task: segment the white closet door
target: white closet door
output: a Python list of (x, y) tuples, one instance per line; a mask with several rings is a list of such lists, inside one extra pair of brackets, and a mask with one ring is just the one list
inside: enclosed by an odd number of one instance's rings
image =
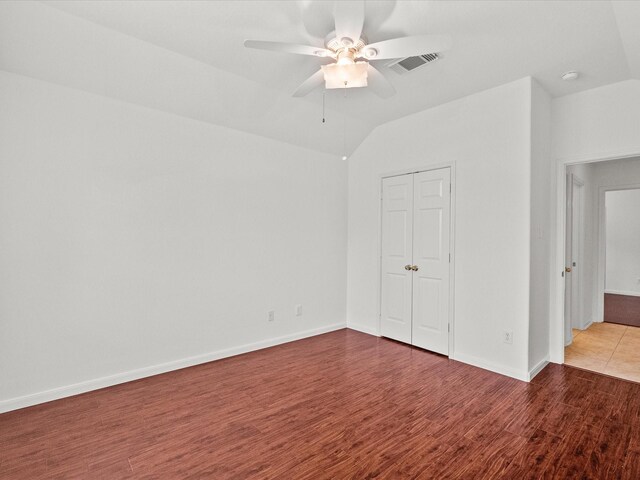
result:
[(381, 335), (409, 344), (412, 340), (412, 281), (413, 271), (409, 268), (412, 264), (413, 206), (413, 175), (403, 175), (383, 179), (382, 207), (381, 294)]
[(418, 268), (413, 273), (412, 344), (428, 350), (448, 355), (449, 296), (450, 285), (449, 281), (450, 225), (450, 168), (414, 173), (413, 263)]

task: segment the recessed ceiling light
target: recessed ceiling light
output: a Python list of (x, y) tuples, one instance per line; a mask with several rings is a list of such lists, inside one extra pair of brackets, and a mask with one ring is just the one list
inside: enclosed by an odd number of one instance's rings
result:
[(348, 157), (345, 155), (343, 155), (342, 158), (343, 161), (346, 161)]
[(579, 77), (579, 73), (576, 71), (568, 71), (570, 72), (566, 72), (561, 75), (562, 80), (566, 81), (570, 81), (575, 80)]

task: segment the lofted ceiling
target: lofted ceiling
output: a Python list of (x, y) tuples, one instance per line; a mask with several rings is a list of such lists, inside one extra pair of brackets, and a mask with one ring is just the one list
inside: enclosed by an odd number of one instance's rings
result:
[[(327, 123), (322, 124), (322, 88), (301, 99), (290, 96), (299, 84), (318, 69), (322, 59), (246, 49), (242, 46), (245, 39), (271, 40), (323, 46), (323, 39), (333, 28), (332, 10), (334, 2), (314, 0), (296, 1), (77, 1), (56, 0), (44, 2), (1, 2), (0, 7), (0, 69), (25, 75), (219, 125), (223, 125), (337, 155), (344, 153), (343, 132), (347, 131), (347, 151), (351, 151), (379, 124), (529, 75), (535, 77), (552, 96), (560, 96), (640, 76), (640, 2), (632, 1), (376, 1), (366, 1), (364, 34), (370, 42), (417, 34), (450, 34), (454, 45), (439, 61), (402, 76), (386, 68), (387, 61), (374, 62), (395, 87), (398, 94), (384, 101), (365, 89), (326, 92)], [(579, 80), (565, 83), (558, 76), (569, 69), (581, 72)]]

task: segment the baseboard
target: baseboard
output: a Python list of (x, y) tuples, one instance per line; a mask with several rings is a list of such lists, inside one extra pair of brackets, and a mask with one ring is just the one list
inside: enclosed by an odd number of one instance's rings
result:
[(546, 356), (546, 357), (533, 367), (529, 372), (529, 376), (528, 381), (530, 381), (541, 371), (547, 366), (550, 360), (549, 356)]
[(509, 367), (491, 362), (466, 354), (456, 352), (455, 355), (450, 356), (451, 359), (470, 365), (494, 372), (506, 376), (527, 382), (529, 381), (529, 372), (513, 369)]
[(347, 328), (354, 330), (371, 335), (379, 337), (380, 335), (377, 329), (378, 328), (374, 328), (358, 324), (351, 323), (347, 323)]
[(608, 289), (603, 292), (606, 294), (622, 295), (627, 296), (640, 296), (640, 292), (635, 291), (617, 290), (612, 290)]
[(286, 343), (337, 330), (346, 328), (345, 322), (330, 325), (283, 336), (199, 355), (107, 376), (10, 399), (0, 401), (0, 413), (11, 411), (99, 389), (168, 372), (201, 364)]
[[(451, 355), (450, 358), (461, 362), (467, 364), (520, 380), (527, 381), (532, 377), (530, 372), (522, 372), (500, 365), (489, 362), (470, 355), (456, 353), (455, 355)], [(380, 337), (380, 333), (376, 329), (358, 324), (348, 323), (347, 328), (371, 335)], [(548, 362), (548, 357), (544, 364), (540, 366), (540, 371)], [(537, 371), (533, 375), (538, 373)]]

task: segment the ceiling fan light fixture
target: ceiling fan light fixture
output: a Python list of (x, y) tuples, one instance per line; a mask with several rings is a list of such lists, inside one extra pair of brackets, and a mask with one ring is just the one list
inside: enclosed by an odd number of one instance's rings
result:
[(378, 51), (374, 48), (366, 48), (363, 53), (364, 53), (365, 58), (371, 59), (376, 57), (378, 53)]
[(354, 46), (354, 42), (351, 38), (347, 37), (343, 37), (340, 41), (343, 47), (349, 48)]
[(343, 49), (337, 53), (337, 65), (353, 65), (355, 62), (355, 54), (352, 50), (348, 49)]
[(367, 87), (367, 82), (368, 62), (356, 62), (352, 64), (334, 64), (324, 65), (321, 67), (324, 74), (325, 84), (325, 88), (330, 89)]

